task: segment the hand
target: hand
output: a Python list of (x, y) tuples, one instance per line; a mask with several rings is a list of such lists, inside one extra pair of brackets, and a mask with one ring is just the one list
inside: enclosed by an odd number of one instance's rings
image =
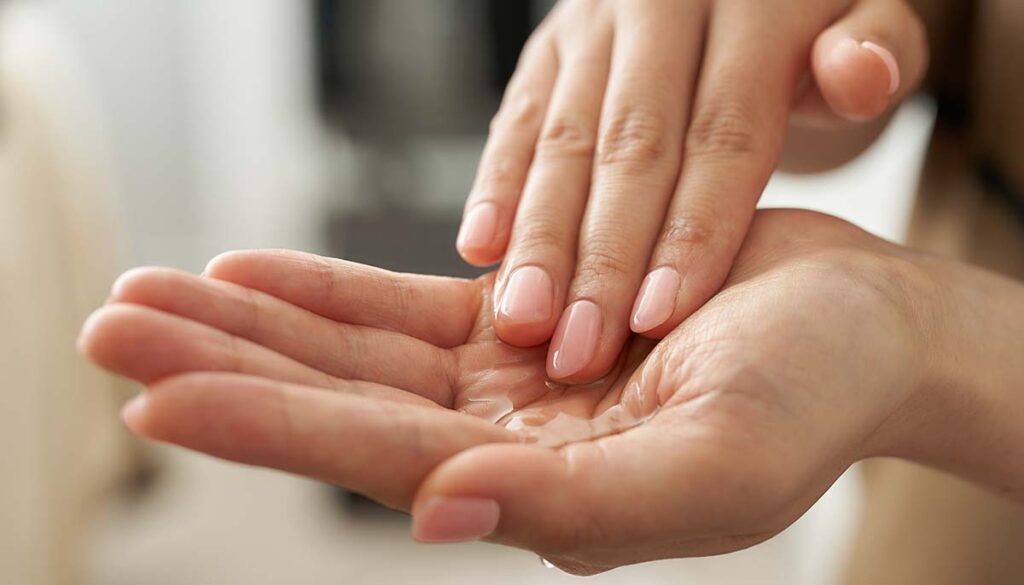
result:
[[(904, 252), (838, 220), (809, 212), (761, 211), (723, 291), (655, 347), (640, 339), (609, 380), (581, 390), (545, 386), (544, 348), (515, 349), (497, 341), (489, 325), (491, 276), (471, 281), (394, 274), (341, 261), (288, 252), (234, 252), (213, 260), (202, 278), (160, 268), (129, 272), (116, 283), (110, 303), (92, 316), (83, 329), (80, 347), (98, 364), (150, 386), (147, 392), (125, 409), (125, 420), (134, 433), (236, 461), (278, 468), (339, 484), (414, 514), (414, 534), (423, 541), (443, 541), (478, 537), (533, 550), (570, 572), (589, 573), (651, 559), (720, 553), (749, 546), (776, 534), (802, 514), (851, 463), (866, 456), (901, 452), (909, 410), (935, 401), (917, 398), (928, 370), (930, 334), (927, 299), (937, 298)], [(516, 434), (474, 414), (474, 397), (511, 397), (519, 412), (595, 414), (624, 399), (624, 389), (661, 406), (654, 419), (622, 433), (548, 449), (518, 442)]]
[(915, 89), (928, 57), (921, 25), (912, 11), (900, 0), (564, 0), (530, 39), (498, 112), (467, 205), (457, 247), (468, 262), (483, 266), (505, 259), (497, 277), (496, 330), (502, 341), (527, 348), (552, 340), (546, 370), (553, 380), (589, 382), (608, 373), (632, 331), (657, 339), (667, 334), (721, 288), (747, 230), (755, 205), (777, 161), (789, 116), (815, 126), (879, 117)]

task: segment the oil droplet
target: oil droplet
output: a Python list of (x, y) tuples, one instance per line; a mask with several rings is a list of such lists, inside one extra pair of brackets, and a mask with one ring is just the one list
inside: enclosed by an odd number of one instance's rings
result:
[(556, 566), (552, 563), (546, 559), (542, 557), (538, 557), (541, 563), (545, 568), (550, 569), (556, 569)]

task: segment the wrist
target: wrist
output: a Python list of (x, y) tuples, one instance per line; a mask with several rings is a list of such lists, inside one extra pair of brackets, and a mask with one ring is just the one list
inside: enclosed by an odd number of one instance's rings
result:
[(921, 355), (920, 372), (905, 401), (891, 419), (890, 442), (886, 453), (929, 465), (1013, 494), (1017, 499), (1024, 499), (1024, 338), (1024, 287), (1012, 280), (963, 264), (910, 253), (900, 271), (906, 292), (904, 301), (913, 321)]
[(903, 249), (893, 248), (892, 253), (875, 257), (879, 268), (874, 274), (876, 286), (894, 307), (899, 320), (890, 327), (895, 332), (903, 332), (905, 350), (897, 355), (883, 355), (877, 359), (896, 359), (903, 375), (893, 378), (893, 386), (883, 390), (896, 397), (886, 406), (892, 410), (881, 414), (883, 420), (868, 439), (861, 458), (881, 456), (921, 459), (933, 441), (934, 422), (940, 415), (945, 398), (941, 391), (947, 384), (943, 356), (950, 352), (949, 342), (943, 332), (943, 290), (936, 260)]

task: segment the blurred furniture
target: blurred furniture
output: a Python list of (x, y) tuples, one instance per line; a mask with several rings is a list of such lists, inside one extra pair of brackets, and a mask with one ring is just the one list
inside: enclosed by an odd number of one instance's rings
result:
[(345, 193), (334, 204), (328, 232), (331, 251), (352, 259), (377, 263), (393, 269), (466, 276), (477, 274), (461, 261), (452, 245), (460, 211), (486, 134), (488, 122), (514, 69), (521, 48), (551, 2), (488, 0), (435, 0), (430, 2), (337, 0), (317, 0), (316, 7), (318, 100), (328, 134), (336, 140), (335, 161), (346, 160), (344, 176), (337, 176), (334, 186)]
[(82, 80), (70, 46), (44, 4), (14, 2), (0, 6), (0, 310), (0, 478), (0, 583), (24, 585), (66, 585), (80, 582), (83, 529), (100, 496), (127, 461), (116, 423), (115, 384), (81, 360), (74, 349), (78, 329), (88, 312), (102, 302), (114, 271), (112, 231), (105, 199), (111, 185), (87, 84)]

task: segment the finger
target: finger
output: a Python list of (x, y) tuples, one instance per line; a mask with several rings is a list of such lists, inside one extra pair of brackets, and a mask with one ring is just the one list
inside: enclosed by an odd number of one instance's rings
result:
[(341, 260), (298, 252), (274, 250), (229, 252), (215, 258), (206, 266), (205, 275), (266, 293), (292, 304), (336, 321), (393, 331), (414, 337), (438, 346), (448, 348), (465, 343), (477, 320), (483, 296), (481, 282), (450, 278), (401, 274)]
[[(415, 497), (413, 536), (424, 542), (444, 542), (480, 538), (532, 550), (570, 572), (587, 574), (606, 570), (620, 565), (663, 558), (717, 554), (749, 546), (775, 533), (794, 512), (778, 508), (787, 498), (769, 466), (742, 451), (765, 453), (745, 443), (753, 437), (744, 429), (733, 429), (735, 441), (720, 442), (706, 425), (683, 419), (658, 421), (661, 415), (645, 425), (595, 442), (575, 443), (555, 452), (524, 445), (488, 445), (472, 448), (443, 463), (427, 478)], [(493, 531), (485, 536), (471, 530), (487, 524), (479, 516), (493, 515), (495, 508), (499, 519)], [(783, 443), (769, 440), (771, 448)]]
[(97, 310), (85, 321), (78, 343), (84, 354), (98, 365), (117, 374), (148, 384), (175, 374), (198, 370), (223, 371), (245, 373), (330, 389), (334, 384), (330, 377), (275, 352), (197, 322), (142, 306), (115, 302)]
[[(711, 17), (709, 35), (696, 101), (685, 141), (685, 157), (682, 173), (634, 307), (630, 323), (631, 330), (659, 339), (699, 307), (721, 286), (743, 239), (758, 200), (777, 162), (795, 87), (804, 65), (817, 22), (807, 22), (795, 8), (739, 3), (719, 3)], [(736, 37), (751, 40), (743, 43), (735, 42)], [(759, 12), (753, 16), (748, 12), (753, 8)]]
[[(79, 341), (79, 349), (96, 364), (116, 374), (148, 385), (171, 376), (198, 371), (229, 372), (247, 374), (337, 391), (342, 387), (342, 381), (315, 370), (270, 350), (193, 321), (140, 306), (119, 303), (106, 306), (92, 314), (84, 326)], [(357, 389), (371, 394), (376, 398), (407, 403), (436, 405), (432, 401), (408, 392), (366, 382)]]
[(583, 23), (567, 27), (558, 39), (562, 67), (536, 148), (536, 153), (516, 219), (512, 240), (500, 277), (499, 299), (496, 303), (495, 328), (499, 338), (510, 344), (527, 348), (549, 340), (558, 319), (574, 264), (578, 229), (587, 199), (600, 110), (608, 73), (612, 33), (607, 6), (602, 3), (590, 3), (587, 14), (574, 14), (575, 18), (585, 19)]
[(457, 249), (466, 261), (477, 266), (486, 266), (500, 261), (505, 252), (517, 206), (532, 158), (535, 144), (558, 70), (558, 61), (550, 34), (544, 29), (536, 31), (523, 50), (516, 72), (510, 81), (499, 109), (492, 122), (488, 140), (483, 152), (475, 181), (465, 207), (464, 217), (457, 240)]
[(911, 7), (901, 0), (861, 0), (842, 18), (818, 37), (812, 53), (813, 84), (807, 94), (798, 102), (794, 119), (802, 124), (833, 125), (842, 121), (861, 122), (877, 118), (902, 101), (917, 88), (927, 68), (928, 50), (923, 24)]
[[(452, 397), (452, 358), (449, 352), (417, 339), (394, 332), (332, 321), (266, 294), (231, 283), (197, 276), (171, 269), (145, 268), (130, 271), (121, 276), (113, 286), (112, 297), (113, 301), (143, 305), (192, 320), (267, 348), (336, 378), (368, 381), (409, 391), (444, 405), (449, 405)], [(396, 368), (394, 364), (405, 364), (410, 367)]]
[(276, 381), (234, 374), (198, 373), (171, 378), (155, 385), (124, 409), (123, 416), (128, 427), (136, 434), (238, 462), (266, 466), (331, 482), (367, 495), (387, 505), (407, 510), (418, 484), (439, 462), (474, 445), (513, 440), (510, 432), (479, 419), (440, 408), (427, 408), (375, 400), (358, 395), (360, 382), (343, 382), (343, 393), (328, 393)]
[(659, 1), (620, 9), (610, 78), (603, 108), (593, 184), (579, 240), (579, 257), (568, 297), (568, 307), (561, 317), (549, 352), (548, 373), (554, 379), (577, 382), (590, 381), (606, 373), (614, 363), (629, 333), (629, 313), (679, 173), (685, 129), (703, 41), (703, 4)]

